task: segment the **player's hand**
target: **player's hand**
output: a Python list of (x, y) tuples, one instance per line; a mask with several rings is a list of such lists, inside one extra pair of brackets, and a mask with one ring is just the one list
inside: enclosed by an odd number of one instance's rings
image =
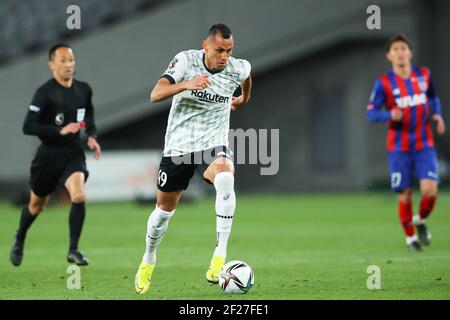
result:
[(238, 110), (246, 104), (246, 100), (245, 102), (244, 99), (242, 95), (238, 97), (233, 96), (232, 99), (231, 107), (231, 111), (236, 111)]
[(432, 118), (435, 122), (436, 120), (436, 128), (439, 135), (443, 135), (445, 132), (445, 123), (441, 115), (436, 115), (438, 114), (434, 115), (433, 114)]
[(397, 122), (401, 121), (403, 116), (402, 111), (398, 108), (393, 108), (395, 109), (391, 110), (391, 120)]
[(102, 152), (101, 149), (100, 145), (99, 145), (94, 137), (89, 137), (88, 139), (88, 143), (87, 143), (90, 150), (94, 150), (95, 151), (94, 158), (95, 160), (99, 160), (100, 157)]
[(60, 134), (62, 135), (73, 134), (77, 133), (80, 129), (81, 128), (79, 124), (77, 123), (69, 123), (69, 124), (65, 126), (60, 130)]
[(202, 90), (208, 87), (211, 83), (207, 75), (198, 75), (192, 79), (185, 82), (186, 91), (187, 90)]

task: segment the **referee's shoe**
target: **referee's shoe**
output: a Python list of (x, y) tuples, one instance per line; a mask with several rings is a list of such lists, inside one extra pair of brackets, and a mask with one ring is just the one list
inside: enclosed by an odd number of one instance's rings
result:
[(15, 266), (20, 266), (21, 263), (23, 258), (24, 242), (17, 239), (17, 237), (15, 237), (13, 245), (10, 251), (10, 257), (11, 263)]
[(89, 260), (85, 257), (83, 253), (76, 249), (73, 249), (69, 251), (67, 257), (67, 261), (70, 263), (74, 263), (79, 266), (85, 266), (89, 264)]

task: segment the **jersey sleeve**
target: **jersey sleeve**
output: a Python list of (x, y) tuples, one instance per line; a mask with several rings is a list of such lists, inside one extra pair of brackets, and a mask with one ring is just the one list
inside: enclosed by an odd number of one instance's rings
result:
[(250, 75), (251, 71), (251, 64), (246, 60), (240, 60), (242, 70), (241, 74), (241, 78), (240, 81), (242, 82), (247, 79)]
[(49, 125), (44, 125), (40, 123), (41, 114), (44, 113), (47, 106), (47, 96), (44, 90), (38, 89), (35, 93), (29, 106), (27, 112), (23, 126), (23, 133), (27, 135), (35, 135), (47, 137), (55, 137), (59, 135), (59, 131), (57, 127)]
[(373, 122), (385, 122), (391, 119), (390, 111), (384, 110), (383, 111), (383, 107), (386, 103), (386, 95), (383, 87), (380, 80), (377, 79), (373, 88), (371, 95), (369, 99), (369, 103), (367, 106), (367, 115), (368, 121)]
[(437, 95), (432, 78), (431, 73), (428, 69), (429, 77), (429, 83), (428, 88), (426, 94), (430, 105), (430, 109), (433, 115), (441, 115), (442, 111), (441, 110), (441, 105), (439, 97)]
[(97, 137), (97, 130), (95, 122), (94, 111), (94, 107), (92, 101), (93, 91), (92, 93), (92, 89), (88, 84), (88, 101), (86, 107), (86, 115), (85, 119), (86, 125), (86, 132), (87, 136), (91, 136), (95, 138)]
[(179, 52), (173, 59), (169, 64), (166, 70), (161, 77), (161, 78), (165, 78), (169, 80), (172, 84), (178, 83), (184, 80), (185, 75), (187, 68), (187, 60), (186, 56), (183, 52)]

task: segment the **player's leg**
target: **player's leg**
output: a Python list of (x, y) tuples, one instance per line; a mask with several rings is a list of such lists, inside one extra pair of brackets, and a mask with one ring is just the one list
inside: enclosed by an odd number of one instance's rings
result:
[(413, 252), (421, 251), (421, 247), (414, 229), (413, 218), (412, 190), (411, 188), (408, 188), (399, 192), (398, 211), (399, 218), (406, 238), (406, 243), (409, 250)]
[(68, 262), (75, 263), (78, 265), (89, 265), (89, 260), (84, 255), (83, 253), (78, 250), (78, 245), (84, 223), (86, 213), (85, 200), (85, 176), (84, 172), (77, 171), (70, 174), (70, 175), (66, 180), (64, 185), (70, 195), (71, 205), (69, 216), (69, 228), (70, 244), (67, 258)]
[(227, 245), (231, 230), (236, 204), (236, 199), (234, 189), (234, 166), (232, 161), (228, 157), (222, 156), (213, 161), (204, 172), (203, 177), (207, 180), (214, 184), (216, 192), (216, 200), (215, 204), (216, 216), (216, 222), (217, 242), (216, 247), (211, 260), (210, 266), (206, 274), (207, 281), (214, 283), (218, 283), (218, 275), (225, 262), (227, 251)]
[(27, 232), (36, 218), (44, 209), (48, 201), (50, 194), (54, 191), (58, 184), (63, 168), (61, 165), (61, 157), (59, 152), (45, 146), (46, 145), (40, 145), (31, 164), (30, 173), (30, 186), (31, 190), (29, 203), (23, 210), (21, 215), (19, 228), (12, 248), (10, 256), (11, 260), (14, 265), (20, 265), (23, 255), (24, 244)]
[(420, 188), (422, 196), (419, 209), (419, 214), (414, 217), (414, 221), (421, 244), (426, 246), (430, 244), (431, 240), (431, 234), (426, 225), (426, 220), (432, 212), (436, 202), (438, 191), (438, 166), (436, 153), (434, 149), (427, 149), (417, 153), (415, 164), (416, 174), (420, 180)]
[(412, 192), (411, 188), (412, 184), (412, 161), (410, 153), (400, 152), (391, 152), (388, 156), (389, 165), (391, 176), (391, 187), (393, 191), (398, 193), (398, 216), (406, 238), (406, 245), (410, 251), (420, 251), (421, 249), (414, 228), (413, 221), (412, 198)]
[(426, 179), (420, 180), (420, 188), (422, 196), (420, 205), (419, 214), (420, 219), (425, 220), (431, 213), (433, 209), (436, 202), (438, 191), (438, 183), (434, 180)]
[(18, 266), (21, 264), (23, 257), (23, 250), (27, 232), (30, 227), (39, 214), (44, 210), (45, 206), (48, 202), (49, 196), (40, 197), (31, 190), (29, 203), (23, 208), (21, 215), (18, 229), (16, 233), (14, 243), (10, 252), (10, 259), (13, 265)]
[(135, 288), (137, 293), (142, 294), (147, 292), (151, 284), (151, 279), (156, 262), (156, 252), (168, 227), (169, 221), (175, 212), (176, 208), (181, 196), (183, 190), (187, 188), (190, 180), (194, 173), (194, 164), (174, 163), (171, 157), (162, 157), (160, 165), (157, 186), (158, 187), (157, 196), (157, 202), (155, 207), (149, 217), (147, 222), (146, 243), (146, 249), (135, 278)]
[(143, 262), (154, 265), (156, 262), (156, 255), (157, 249), (164, 235), (167, 230), (170, 218), (173, 216), (181, 196), (182, 191), (168, 192), (164, 192), (158, 189), (157, 194), (157, 203), (155, 208), (150, 215), (147, 223), (146, 244), (146, 251), (143, 257)]
[(414, 224), (416, 227), (420, 243), (423, 245), (428, 246), (431, 242), (432, 235), (428, 228), (426, 224), (426, 220), (432, 211), (434, 207), (437, 197), (437, 191), (438, 187), (436, 181), (427, 179), (420, 180), (420, 186), (422, 197), (420, 203), (419, 214), (414, 216)]
[(135, 279), (135, 288), (137, 293), (142, 294), (147, 292), (151, 283), (151, 279), (156, 262), (156, 256), (157, 250), (167, 230), (170, 218), (173, 216), (182, 193), (182, 191), (165, 192), (158, 189), (157, 194), (157, 203), (154, 209), (150, 215), (147, 222), (146, 243), (146, 249), (137, 273)]
[(31, 226), (34, 221), (40, 213), (44, 210), (46, 205), (48, 202), (49, 196), (41, 197), (37, 195), (32, 191), (30, 193), (30, 199), (28, 204), (23, 208), (20, 220), (19, 227), (17, 231), (16, 237), (19, 241), (24, 242), (26, 237), (26, 233)]

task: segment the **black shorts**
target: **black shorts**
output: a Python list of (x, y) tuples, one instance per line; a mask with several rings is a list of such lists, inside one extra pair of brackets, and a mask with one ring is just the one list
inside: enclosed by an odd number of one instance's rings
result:
[(30, 172), (30, 185), (31, 189), (37, 196), (44, 197), (50, 195), (56, 188), (60, 182), (64, 183), (70, 175), (76, 172), (81, 172), (85, 174), (85, 182), (89, 175), (86, 165), (85, 156), (83, 151), (79, 145), (71, 146), (53, 146), (41, 145), (38, 149), (36, 154), (32, 162)]
[[(187, 154), (180, 156), (166, 157), (162, 157), (159, 168), (157, 186), (159, 190), (166, 192), (171, 192), (185, 190), (187, 189), (190, 180), (193, 176), (196, 170), (198, 171), (203, 178), (203, 174), (211, 163), (216, 159), (224, 156), (231, 160), (232, 160), (232, 153), (229, 148), (223, 146), (216, 147), (206, 150)], [(212, 183), (208, 180), (204, 179), (207, 183)]]

